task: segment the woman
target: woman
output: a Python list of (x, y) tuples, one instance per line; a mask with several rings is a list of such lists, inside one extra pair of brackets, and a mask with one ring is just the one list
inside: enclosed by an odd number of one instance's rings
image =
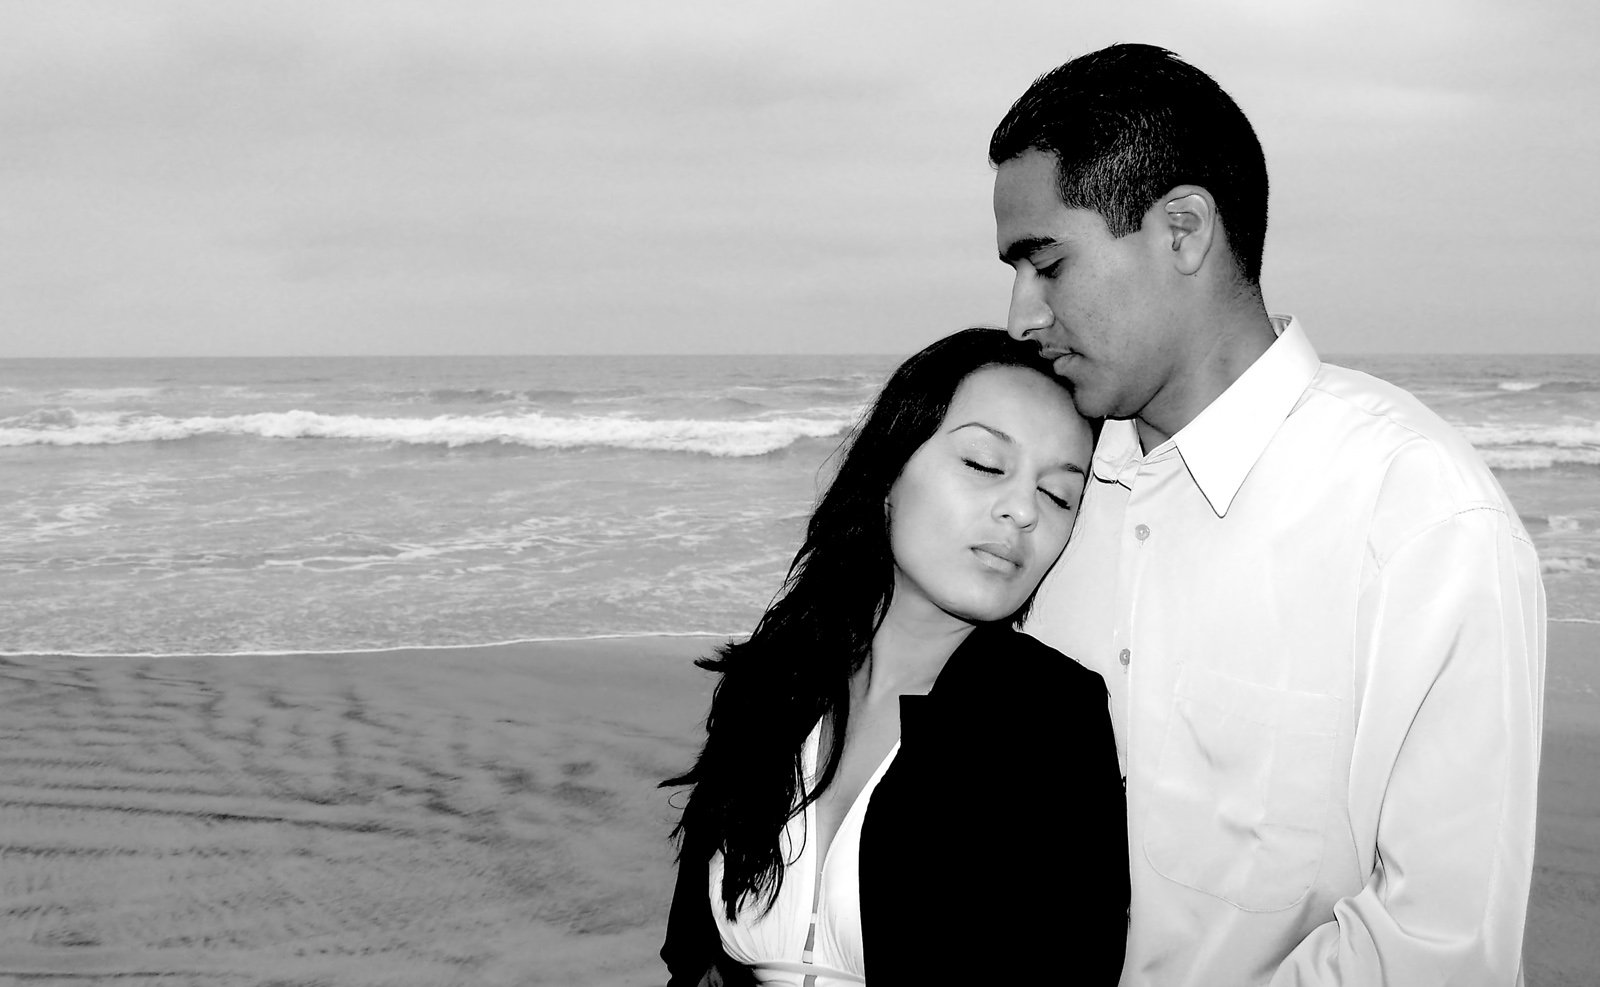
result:
[(692, 770), (663, 784), (693, 786), (675, 835), (680, 838), (679, 875), (663, 954), (674, 985), (741, 982), (821, 987), (864, 983), (869, 960), (875, 985), (1055, 981), (1114, 984), (1121, 966), (1128, 894), (1123, 793), (1102, 679), (1012, 628), (1068, 539), (1090, 464), (1094, 431), (1033, 347), (998, 330), (972, 329), (944, 338), (911, 358), (893, 374), (865, 419), (812, 517), (784, 588), (746, 642), (726, 646), (701, 665), (721, 673), (707, 720), (707, 740)]

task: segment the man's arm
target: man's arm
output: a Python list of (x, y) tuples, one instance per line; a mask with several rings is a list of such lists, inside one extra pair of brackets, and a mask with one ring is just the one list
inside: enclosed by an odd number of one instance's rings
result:
[(1523, 932), (1532, 870), (1544, 672), (1545, 604), (1536, 554), (1524, 535), (1497, 509), (1464, 510), (1407, 538), (1387, 558), (1377, 557), (1358, 608), (1355, 737), (1350, 780), (1350, 819), (1369, 878), (1360, 893), (1335, 903), (1334, 920), (1317, 928), (1289, 955), (1270, 982), (1276, 987), (1297, 984), (1421, 985), (1434, 983), (1504, 985), (1519, 983)]

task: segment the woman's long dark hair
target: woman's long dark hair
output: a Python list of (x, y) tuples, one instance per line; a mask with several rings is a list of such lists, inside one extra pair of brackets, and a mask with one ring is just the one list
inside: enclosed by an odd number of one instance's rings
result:
[[(939, 429), (959, 384), (975, 370), (994, 365), (1025, 367), (1052, 374), (1033, 344), (1014, 341), (1003, 330), (974, 327), (943, 338), (906, 360), (891, 376), (856, 429), (832, 481), (818, 503), (781, 590), (745, 642), (728, 644), (696, 664), (721, 674), (706, 721), (707, 739), (692, 769), (661, 786), (693, 785), (674, 835), (680, 842), (679, 866), (700, 866), (720, 849), (724, 857), (723, 901), (730, 921), (747, 897), (770, 908), (784, 876), (780, 837), (788, 819), (826, 789), (838, 769), (848, 722), (850, 680), (867, 659), (873, 637), (890, 604), (895, 579), (885, 500), (906, 462)], [(820, 718), (828, 718), (826, 758), (814, 788), (803, 783), (803, 743)]]

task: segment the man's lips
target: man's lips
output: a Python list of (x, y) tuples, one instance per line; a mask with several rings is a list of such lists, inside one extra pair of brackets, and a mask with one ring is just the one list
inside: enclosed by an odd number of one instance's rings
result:
[(1023, 557), (1019, 548), (1004, 543), (990, 542), (972, 546), (972, 551), (984, 565), (1002, 571), (1014, 571), (1023, 567)]
[(1053, 371), (1058, 375), (1063, 374), (1065, 366), (1072, 360), (1081, 356), (1074, 351), (1049, 348), (1041, 348), (1040, 354), (1046, 360), (1051, 362)]

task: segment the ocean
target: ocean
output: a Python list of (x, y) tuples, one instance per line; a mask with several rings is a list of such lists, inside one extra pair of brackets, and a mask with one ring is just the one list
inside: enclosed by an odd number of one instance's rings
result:
[[(358, 650), (613, 635), (746, 633), (779, 586), (837, 447), (898, 356), (721, 356), (717, 357), (481, 357), (0, 360), (0, 653), (207, 654)], [(1506, 487), (1541, 555), (1552, 618), (1600, 621), (1600, 356), (1450, 356), (1329, 357), (1403, 385), (1464, 431)]]

